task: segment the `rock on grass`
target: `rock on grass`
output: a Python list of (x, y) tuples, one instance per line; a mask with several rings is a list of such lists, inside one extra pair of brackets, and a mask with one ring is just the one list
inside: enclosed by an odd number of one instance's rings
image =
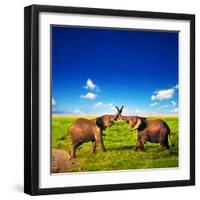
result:
[(70, 157), (69, 153), (63, 150), (57, 149), (52, 149), (51, 166), (51, 172), (54, 173), (61, 173), (73, 171), (73, 167), (74, 168), (80, 167), (80, 164), (78, 160), (76, 159), (70, 159)]

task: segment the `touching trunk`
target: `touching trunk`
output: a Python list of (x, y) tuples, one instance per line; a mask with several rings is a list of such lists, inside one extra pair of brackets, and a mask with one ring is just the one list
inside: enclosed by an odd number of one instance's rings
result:
[(119, 114), (117, 113), (118, 114), (114, 115), (112, 120), (114, 121), (117, 120)]

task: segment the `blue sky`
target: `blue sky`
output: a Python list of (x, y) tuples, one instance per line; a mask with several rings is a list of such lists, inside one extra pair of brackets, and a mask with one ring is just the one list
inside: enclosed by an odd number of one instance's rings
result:
[(125, 106), (124, 112), (127, 114), (142, 114), (146, 113), (153, 114), (164, 114), (177, 113), (178, 109), (178, 33), (172, 32), (160, 32), (140, 31), (112, 29), (104, 29), (69, 27), (58, 27), (54, 26), (52, 29), (52, 107), (54, 113), (61, 113), (78, 115), (91, 114), (115, 113), (114, 105)]

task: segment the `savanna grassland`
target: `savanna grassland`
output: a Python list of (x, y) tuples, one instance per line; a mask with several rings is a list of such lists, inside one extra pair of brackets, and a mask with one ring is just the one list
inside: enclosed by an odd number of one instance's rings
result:
[[(171, 148), (170, 150), (160, 151), (160, 144), (146, 143), (143, 151), (136, 151), (134, 150), (137, 139), (137, 132), (130, 128), (129, 125), (122, 121), (115, 122), (115, 124), (104, 131), (104, 137), (103, 135), (104, 142), (107, 152), (103, 153), (101, 151), (99, 145), (97, 145), (96, 153), (91, 153), (91, 142), (82, 144), (77, 150), (77, 159), (80, 164), (72, 167), (66, 170), (67, 172), (88, 171), (122, 170), (135, 169), (158, 168), (174, 167), (178, 167), (178, 117), (158, 117), (164, 120), (169, 126), (171, 130), (171, 134), (169, 139), (169, 143)], [(77, 117), (59, 116), (52, 116), (52, 149), (59, 149), (64, 151), (69, 152), (71, 147), (71, 142), (70, 138), (68, 134), (68, 129), (71, 124), (77, 119)], [(156, 117), (151, 117), (147, 119), (153, 119)], [(95, 118), (93, 117), (85, 117), (88, 118)]]

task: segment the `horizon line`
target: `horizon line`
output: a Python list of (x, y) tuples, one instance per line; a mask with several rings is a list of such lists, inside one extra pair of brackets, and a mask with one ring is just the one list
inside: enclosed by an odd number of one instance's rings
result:
[[(163, 117), (161, 116), (166, 117), (164, 116), (169, 117), (177, 117), (180, 115), (177, 113), (168, 113), (170, 114), (166, 113), (165, 114), (161, 113), (144, 113), (138, 114), (140, 113), (135, 113), (131, 114), (127, 113), (128, 114), (124, 114), (124, 116), (135, 116), (150, 117), (159, 117), (157, 116)], [(90, 117), (94, 116), (95, 118), (95, 116), (106, 115), (112, 115), (108, 113), (102, 114), (104, 113), (98, 114), (91, 114), (93, 113), (88, 114), (82, 113), (78, 114), (70, 113), (72, 114), (62, 113), (52, 113), (53, 118), (55, 115), (55, 117), (58, 116), (66, 116), (81, 117), (86, 116)], [(114, 113), (113, 115), (115, 115)]]

